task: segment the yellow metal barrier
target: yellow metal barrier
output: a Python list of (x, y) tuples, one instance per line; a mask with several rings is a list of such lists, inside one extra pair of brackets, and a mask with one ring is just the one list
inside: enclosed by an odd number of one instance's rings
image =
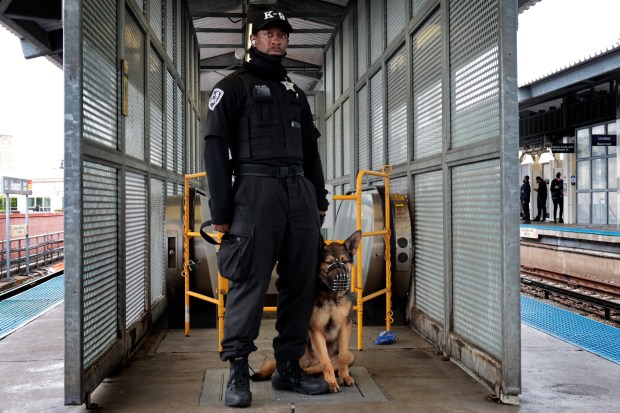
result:
[[(183, 245), (183, 266), (182, 275), (184, 278), (184, 288), (185, 292), (184, 299), (185, 331), (186, 336), (190, 336), (190, 296), (215, 304), (218, 308), (217, 312), (218, 316), (218, 342), (220, 344), (223, 336), (224, 316), (224, 296), (227, 289), (227, 280), (220, 275), (218, 270), (216, 297), (212, 298), (196, 292), (190, 291), (190, 284), (189, 277), (190, 273), (189, 266), (189, 243), (190, 237), (202, 237), (199, 232), (190, 231), (189, 225), (190, 191), (190, 187), (189, 183), (191, 179), (206, 177), (206, 172), (192, 174), (186, 174), (184, 180), (183, 221), (184, 226), (183, 231), (184, 236)], [(223, 234), (216, 233), (208, 234), (220, 243)]]
[[(357, 230), (362, 230), (362, 182), (364, 175), (372, 175), (384, 178), (385, 200), (385, 215), (384, 220), (385, 226), (383, 230), (362, 233), (362, 237), (357, 252), (357, 264), (355, 270), (352, 274), (353, 279), (351, 285), (352, 291), (356, 293), (356, 304), (353, 309), (357, 311), (358, 343), (358, 351), (363, 349), (362, 335), (363, 321), (363, 303), (384, 294), (386, 295), (386, 331), (390, 331), (392, 321), (391, 298), (392, 294), (391, 285), (391, 245), (390, 240), (391, 236), (390, 223), (390, 197), (389, 176), (392, 170), (391, 165), (384, 165), (381, 172), (366, 170), (359, 171), (356, 183), (356, 190), (355, 194), (347, 195), (334, 195), (333, 200), (356, 200), (356, 208)], [(363, 283), (362, 252), (363, 238), (377, 235), (384, 235), (385, 253), (384, 257), (385, 261), (386, 287), (367, 296), (363, 296)]]
[[(385, 198), (385, 225), (384, 230), (362, 233), (357, 253), (357, 264), (352, 267), (351, 291), (356, 293), (356, 304), (353, 308), (357, 311), (358, 337), (358, 350), (362, 350), (363, 303), (384, 294), (386, 295), (386, 331), (390, 331), (392, 322), (391, 299), (392, 292), (391, 288), (390, 211), (389, 176), (392, 170), (391, 165), (384, 165), (381, 172), (363, 170), (358, 173), (355, 194), (349, 195), (334, 195), (333, 200), (355, 200), (357, 209), (357, 229), (362, 231), (362, 180), (364, 175), (372, 175), (384, 178)], [(205, 172), (193, 174), (186, 174), (184, 182), (183, 220), (184, 226), (183, 231), (184, 235), (183, 246), (183, 267), (182, 274), (184, 278), (185, 294), (184, 300), (185, 310), (185, 335), (190, 336), (190, 297), (197, 298), (217, 305), (218, 327), (218, 345), (221, 352), (221, 342), (223, 338), (225, 309), (224, 298), (228, 290), (228, 280), (221, 276), (218, 269), (216, 297), (213, 298), (190, 290), (189, 274), (190, 276), (189, 241), (191, 237), (202, 237), (199, 232), (190, 231), (189, 225), (190, 183), (192, 179), (201, 178), (206, 176)], [(383, 234), (385, 242), (386, 288), (363, 297), (362, 262), (362, 249), (363, 237), (374, 236)], [(220, 242), (223, 234), (219, 233), (209, 233), (208, 235)], [(264, 307), (263, 311), (272, 312), (277, 311), (277, 307)], [(335, 241), (325, 241), (330, 243)]]

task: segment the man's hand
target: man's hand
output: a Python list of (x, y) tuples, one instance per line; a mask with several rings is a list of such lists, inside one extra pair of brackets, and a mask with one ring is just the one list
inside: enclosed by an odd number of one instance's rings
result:
[(226, 224), (212, 224), (212, 227), (215, 232), (225, 233), (229, 233), (230, 231), (230, 224), (228, 223)]
[(322, 227), (325, 220), (326, 215), (326, 211), (323, 211), (319, 210), (320, 220), (320, 226)]

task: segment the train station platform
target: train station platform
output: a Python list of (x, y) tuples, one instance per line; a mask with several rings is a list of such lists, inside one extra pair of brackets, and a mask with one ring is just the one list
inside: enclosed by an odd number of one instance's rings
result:
[[(218, 332), (214, 329), (192, 329), (190, 337), (185, 337), (183, 330), (154, 329), (133, 358), (115, 375), (106, 379), (91, 396), (92, 407), (101, 412), (217, 412), (240, 411), (267, 412), (457, 412), (528, 412), (587, 412), (606, 413), (617, 412), (620, 399), (617, 384), (620, 380), (620, 365), (522, 324), (522, 392), (519, 406), (503, 405), (492, 400), (484, 387), (453, 363), (446, 360), (418, 334), (403, 326), (394, 327), (398, 341), (388, 346), (375, 345), (374, 341), (382, 327), (364, 327), (364, 351), (355, 351), (357, 358), (353, 372), (359, 386), (344, 389), (341, 393), (318, 396), (304, 396), (293, 393), (277, 394), (271, 390), (269, 382), (252, 383), (254, 402), (249, 409), (227, 409), (220, 400), (227, 373), (227, 364), (219, 361), (216, 344)], [(62, 303), (0, 341), (0, 413), (57, 412), (87, 412), (86, 406), (65, 406), (63, 389), (64, 375), (64, 307)], [(255, 370), (271, 353), (271, 339), (274, 329), (274, 320), (265, 319), (258, 342), (259, 351), (251, 355), (250, 364)], [(351, 346), (356, 346), (355, 330)]]

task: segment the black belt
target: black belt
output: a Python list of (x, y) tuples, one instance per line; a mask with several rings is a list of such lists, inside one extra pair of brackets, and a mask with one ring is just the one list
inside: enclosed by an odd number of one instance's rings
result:
[(263, 176), (268, 177), (283, 178), (303, 175), (303, 166), (273, 166), (254, 164), (243, 164), (234, 168), (234, 174), (237, 176), (249, 175), (250, 176)]

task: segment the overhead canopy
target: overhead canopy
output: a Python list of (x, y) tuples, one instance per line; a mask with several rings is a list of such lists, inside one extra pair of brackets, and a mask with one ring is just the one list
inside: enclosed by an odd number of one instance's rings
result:
[(275, 8), (283, 12), (289, 20), (294, 30), (291, 34), (286, 57), (283, 62), (294, 82), (304, 90), (318, 90), (322, 88), (321, 80), (324, 61), (324, 51), (343, 17), (348, 0), (333, 0), (329, 1), (311, 0), (301, 2), (294, 0), (281, 0), (275, 1), (261, 0), (213, 1), (189, 0), (188, 4), (192, 15), (200, 47), (201, 69), (201, 90), (210, 90), (217, 81), (232, 71), (234, 67), (240, 64), (244, 51), (248, 46), (248, 24), (259, 11)]
[[(345, 0), (186, 0), (188, 8), (193, 18), (200, 46), (201, 72), (201, 90), (210, 91), (214, 84), (241, 62), (246, 40), (247, 18), (258, 11), (275, 7), (286, 14), (294, 29), (284, 64), (288, 69), (293, 81), (306, 91), (321, 90), (325, 50), (342, 19), (349, 1)], [(0, 0), (0, 23), (21, 38), (25, 58), (46, 56), (56, 64), (62, 66), (63, 53), (62, 0)], [(519, 12), (527, 9), (541, 0), (518, 0)]]
[(63, 53), (62, 0), (0, 0), (0, 23), (21, 39), (24, 56), (28, 58), (47, 56), (58, 66), (62, 67)]

